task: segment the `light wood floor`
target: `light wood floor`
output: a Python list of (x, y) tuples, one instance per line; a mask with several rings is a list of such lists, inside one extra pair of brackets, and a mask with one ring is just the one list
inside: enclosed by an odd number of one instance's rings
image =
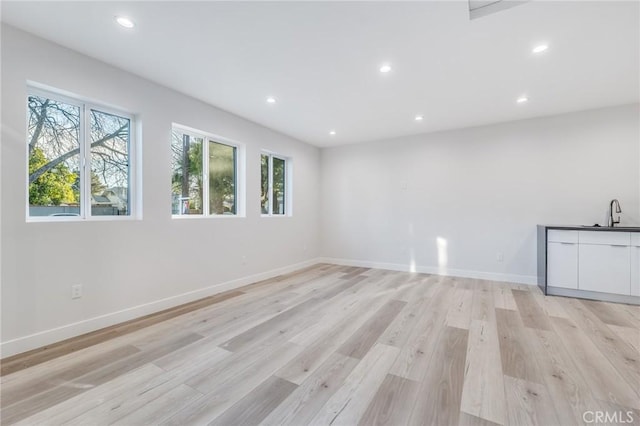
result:
[(543, 296), (536, 287), (321, 264), (295, 273), (247, 286), (214, 304), (2, 377), (2, 424), (147, 425), (157, 424), (280, 425), (403, 425), (408, 424), (457, 425), (574, 425), (592, 421), (595, 412), (617, 413), (618, 419), (640, 422), (640, 308), (633, 306)]

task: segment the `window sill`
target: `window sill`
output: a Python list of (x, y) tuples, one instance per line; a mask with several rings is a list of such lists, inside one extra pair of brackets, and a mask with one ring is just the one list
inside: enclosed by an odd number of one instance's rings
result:
[(93, 222), (117, 222), (138, 221), (142, 219), (135, 216), (97, 216), (85, 218), (74, 216), (63, 216), (55, 217), (44, 216), (40, 217), (26, 217), (26, 223), (70, 223)]
[(171, 219), (184, 220), (189, 220), (218, 219), (222, 219), (226, 220), (231, 219), (243, 219), (246, 217), (243, 215), (207, 215), (209, 216), (201, 215), (171, 215)]

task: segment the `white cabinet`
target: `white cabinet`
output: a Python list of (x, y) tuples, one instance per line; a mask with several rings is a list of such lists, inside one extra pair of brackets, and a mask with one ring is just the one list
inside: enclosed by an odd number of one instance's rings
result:
[(543, 253), (539, 253), (538, 271), (544, 273), (543, 280), (538, 280), (547, 294), (582, 297), (634, 303), (640, 296), (640, 232), (597, 230), (586, 230), (580, 227), (564, 229), (550, 229), (539, 225), (538, 234), (538, 241), (545, 244)]
[(576, 289), (578, 288), (578, 244), (569, 242), (549, 242), (547, 246), (547, 285), (557, 287)]
[(631, 248), (630, 246), (631, 254), (631, 295), (636, 296), (640, 296), (640, 233), (632, 233), (631, 236)]
[(579, 246), (579, 278), (578, 289), (582, 290), (625, 295), (631, 295), (630, 260), (630, 253), (631, 247), (628, 245), (600, 244), (581, 244)]

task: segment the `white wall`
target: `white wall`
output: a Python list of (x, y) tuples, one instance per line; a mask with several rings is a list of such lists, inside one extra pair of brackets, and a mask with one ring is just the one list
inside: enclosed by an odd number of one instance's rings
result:
[[(621, 202), (623, 224), (640, 225), (640, 154), (639, 109), (637, 104), (550, 117), (327, 149), (322, 151), (321, 234), (323, 256), (349, 264), (422, 271), (535, 284), (536, 264), (536, 224), (606, 224), (609, 200), (617, 197)], [(503, 253), (504, 261), (497, 262), (497, 253)], [(438, 237), (441, 242), (439, 255)]]
[[(2, 357), (200, 297), (296, 266), (318, 257), (319, 150), (315, 148), (128, 73), (7, 26), (2, 26), (2, 251)], [(26, 187), (26, 80), (65, 90), (137, 114), (142, 133), (143, 220), (125, 222), (25, 223)], [(247, 217), (171, 220), (170, 173), (170, 132), (172, 121), (242, 142), (247, 147)], [(259, 155), (262, 148), (293, 157), (293, 217), (262, 218), (259, 209)], [(83, 283), (84, 295), (80, 300), (70, 300), (70, 285)]]

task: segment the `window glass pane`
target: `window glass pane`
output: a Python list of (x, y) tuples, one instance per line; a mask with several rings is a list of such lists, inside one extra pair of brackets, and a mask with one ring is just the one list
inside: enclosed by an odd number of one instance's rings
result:
[(80, 121), (80, 107), (37, 96), (28, 96), (28, 135), (29, 209), (29, 216), (80, 216), (80, 143), (79, 139)]
[(269, 207), (269, 156), (265, 155), (261, 155), (261, 210), (262, 214), (269, 214), (268, 205)]
[(273, 157), (273, 214), (285, 214), (285, 160)]
[(209, 182), (210, 214), (236, 214), (236, 148), (234, 147), (210, 141), (209, 144)]
[(191, 214), (203, 214), (203, 153), (202, 149), (203, 145), (203, 138), (191, 136), (180, 131), (173, 130), (172, 135), (172, 214), (176, 215)]
[(91, 216), (100, 216), (130, 215), (129, 195), (129, 164), (130, 120), (127, 118), (94, 110), (91, 110), (90, 120), (91, 166), (90, 184), (91, 206)]

